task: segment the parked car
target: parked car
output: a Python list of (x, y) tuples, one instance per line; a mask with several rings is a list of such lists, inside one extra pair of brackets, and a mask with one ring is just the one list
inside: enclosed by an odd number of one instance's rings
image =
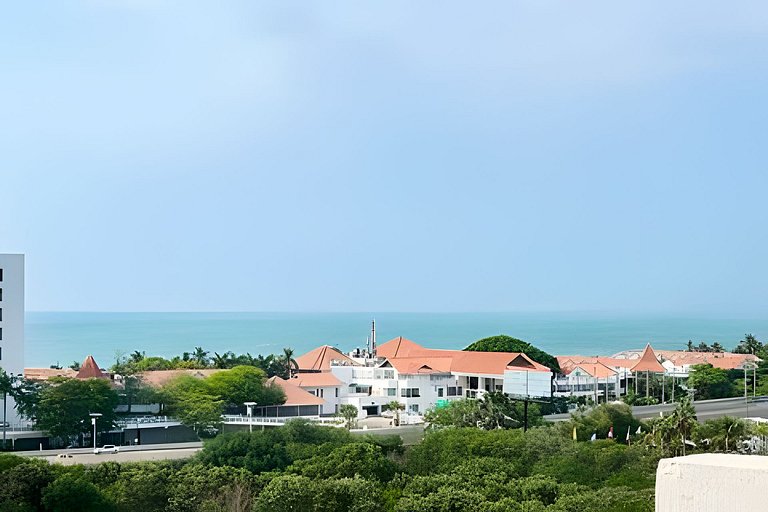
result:
[(107, 453), (118, 453), (119, 451), (119, 447), (115, 445), (105, 445), (101, 447), (96, 447), (94, 450), (94, 454)]
[(57, 455), (58, 460), (59, 459), (63, 459), (72, 458), (74, 457), (70, 454), (68, 453), (61, 453)]

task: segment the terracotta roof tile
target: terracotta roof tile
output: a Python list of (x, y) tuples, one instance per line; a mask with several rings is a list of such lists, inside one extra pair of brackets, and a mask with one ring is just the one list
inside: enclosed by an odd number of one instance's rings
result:
[(324, 405), (324, 400), (311, 394), (292, 382), (295, 379), (287, 380), (274, 376), (267, 380), (268, 383), (276, 385), (281, 388), (285, 395), (286, 399), (282, 405)]
[(103, 373), (91, 355), (88, 355), (84, 361), (82, 365), (75, 378), (79, 379), (98, 378), (108, 378), (108, 376)]
[(632, 372), (645, 371), (649, 372), (664, 373), (666, 370), (659, 362), (650, 344), (647, 344), (640, 358), (631, 368)]
[(358, 365), (352, 359), (342, 353), (337, 349), (328, 345), (324, 345), (295, 358), (295, 360), (300, 370), (319, 371), (330, 371), (331, 361), (339, 361), (351, 365)]
[(300, 373), (289, 381), (301, 387), (327, 387), (340, 386), (342, 383), (336, 376), (329, 372), (318, 372), (314, 373)]

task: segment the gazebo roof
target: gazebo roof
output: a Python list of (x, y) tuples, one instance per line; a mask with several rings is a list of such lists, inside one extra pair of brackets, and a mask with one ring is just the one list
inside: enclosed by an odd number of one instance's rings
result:
[(634, 372), (642, 371), (658, 373), (665, 373), (665, 369), (658, 360), (656, 355), (651, 346), (647, 344), (639, 360), (632, 366), (631, 371)]

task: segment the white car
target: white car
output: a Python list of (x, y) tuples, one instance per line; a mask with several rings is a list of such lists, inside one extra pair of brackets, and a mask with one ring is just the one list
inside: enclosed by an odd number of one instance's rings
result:
[(103, 446), (94, 448), (94, 454), (107, 453), (118, 453), (119, 451), (119, 447), (115, 445), (105, 445)]

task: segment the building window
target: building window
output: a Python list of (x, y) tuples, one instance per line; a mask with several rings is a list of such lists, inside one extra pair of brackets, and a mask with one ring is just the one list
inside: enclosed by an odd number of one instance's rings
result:
[(4, 269), (0, 268), (0, 282), (4, 281), (3, 280), (3, 270)]
[(416, 413), (420, 412), (419, 411), (419, 405), (417, 404), (411, 404), (409, 407), (409, 411)]
[(469, 382), (468, 387), (471, 389), (478, 389), (479, 382), (479, 378), (477, 377), (469, 377)]
[(339, 388), (337, 388), (339, 387), (335, 388), (335, 397), (338, 397), (339, 395)]
[(396, 396), (396, 388), (388, 388), (386, 389), (387, 393), (387, 396)]
[(439, 397), (443, 397), (444, 395), (444, 388), (440, 387), (438, 387), (437, 390), (437, 396)]
[(420, 392), (419, 388), (405, 388), (401, 389), (401, 397), (409, 398), (414, 397), (420, 397)]
[(463, 392), (463, 388), (460, 386), (456, 387), (448, 387), (447, 390), (447, 396), (462, 396)]
[(2, 301), (2, 294), (3, 290), (4, 289), (0, 288), (0, 301)]
[(2, 308), (0, 308), (0, 321), (2, 321)]
[(319, 396), (322, 398), (324, 398), (324, 390), (325, 389), (321, 388), (317, 391), (319, 391)]

